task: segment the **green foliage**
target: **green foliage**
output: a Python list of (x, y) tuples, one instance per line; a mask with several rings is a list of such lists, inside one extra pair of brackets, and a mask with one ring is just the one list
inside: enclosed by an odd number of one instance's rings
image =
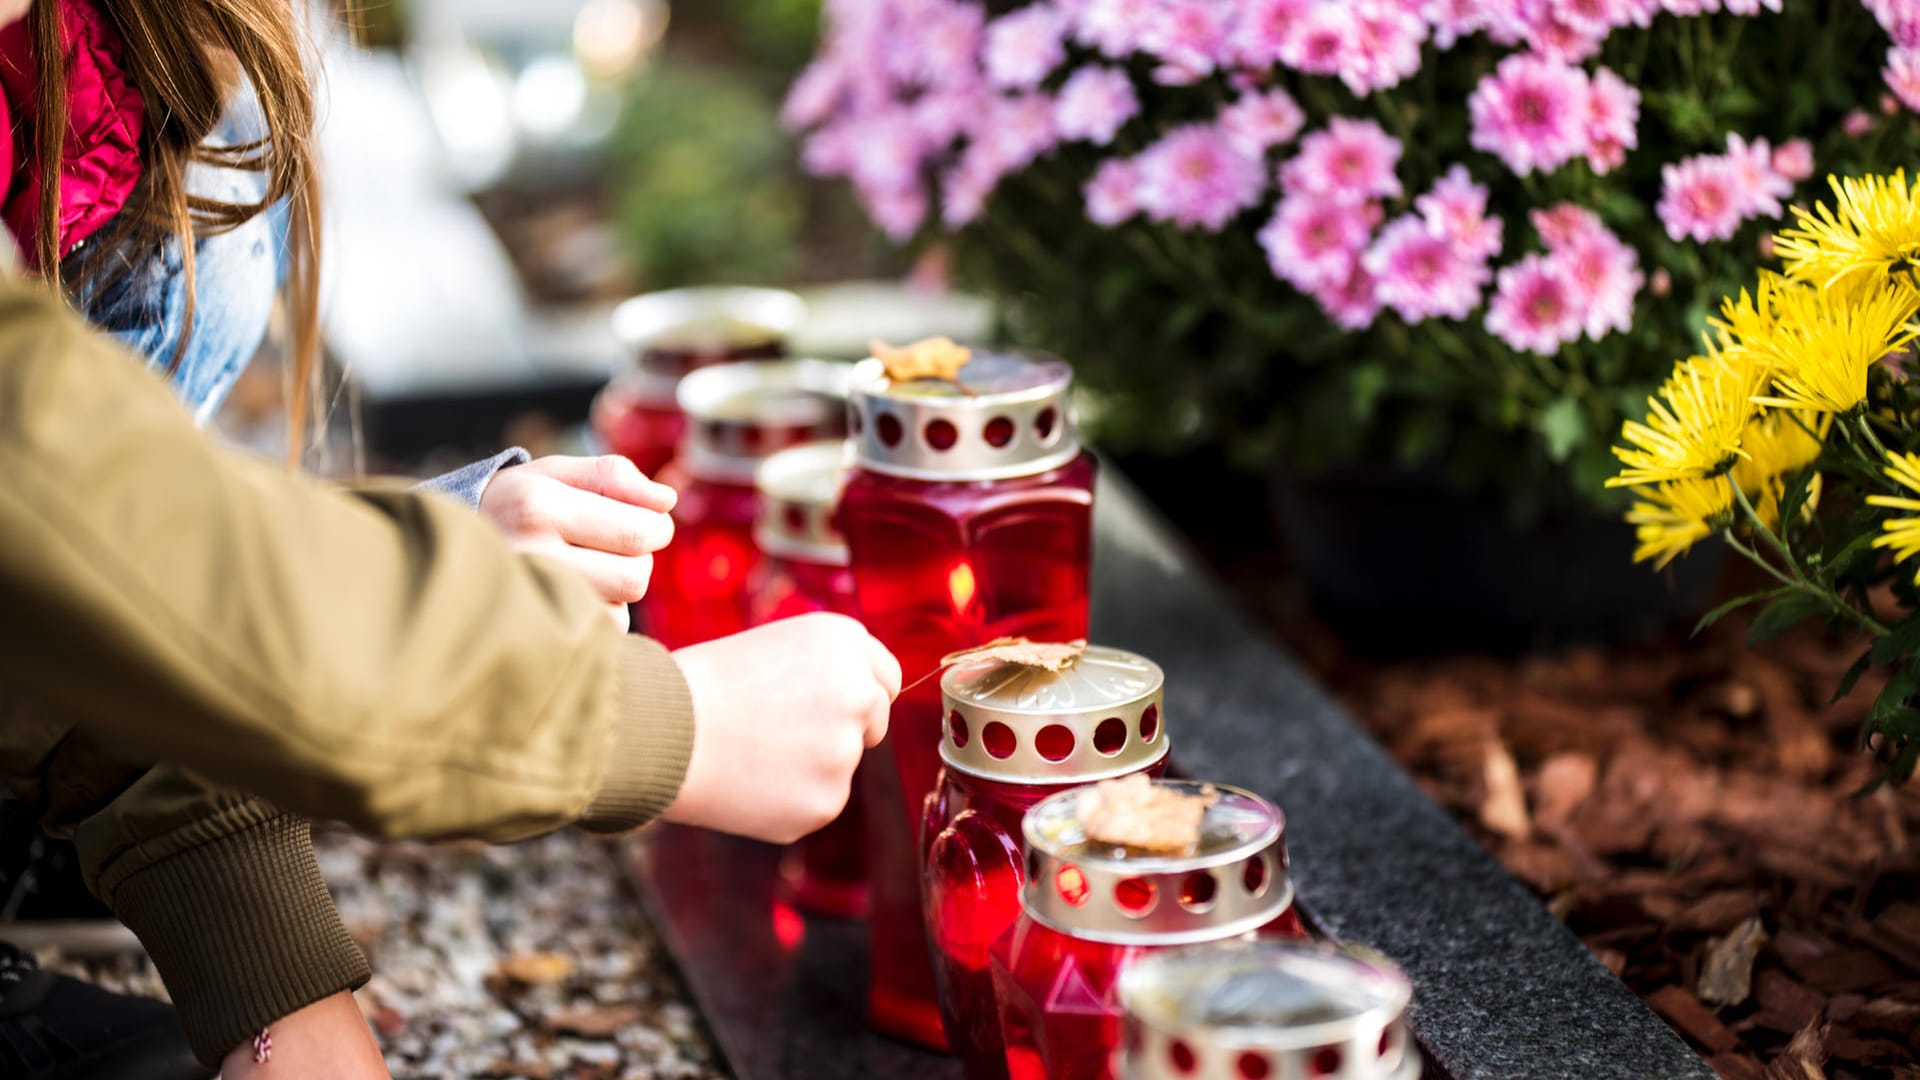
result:
[(806, 197), (792, 165), (792, 145), (779, 127), (774, 92), (724, 71), (669, 63), (638, 76), (626, 90), (621, 116), (608, 150), (608, 185), (620, 240), (648, 288), (713, 281), (777, 279), (793, 265)]
[[(1911, 115), (1879, 116), (1863, 139), (1844, 133), (1846, 114), (1881, 97), (1886, 37), (1859, 3), (1787, 0), (1783, 15), (1657, 18), (1650, 29), (1616, 31), (1598, 60), (1643, 92), (1638, 147), (1614, 173), (1598, 177), (1582, 162), (1525, 179), (1470, 147), (1465, 99), (1506, 52), (1475, 36), (1443, 54), (1428, 46), (1422, 71), (1402, 86), (1357, 101), (1333, 80), (1283, 74), (1315, 128), (1332, 115), (1374, 117), (1405, 146), (1398, 172), (1407, 195), (1385, 207), (1391, 218), (1457, 161), (1492, 188), (1490, 210), (1505, 220), (1503, 264), (1540, 246), (1527, 213), (1564, 200), (1590, 208), (1638, 251), (1650, 284), (1639, 296), (1631, 331), (1573, 344), (1547, 359), (1517, 353), (1484, 331), (1479, 310), (1464, 323), (1433, 320), (1410, 327), (1388, 312), (1361, 334), (1338, 330), (1306, 298), (1275, 278), (1254, 239), (1267, 207), (1215, 234), (1187, 232), (1139, 219), (1108, 230), (1087, 223), (1080, 190), (1103, 159), (1136, 153), (1177, 123), (1210, 117), (1233, 93), (1224, 83), (1177, 89), (1155, 88), (1143, 64), (1133, 68), (1144, 111), (1109, 149), (1067, 145), (1001, 184), (980, 221), (957, 235), (955, 264), (963, 280), (1006, 301), (1015, 340), (1072, 357), (1082, 380), (1099, 394), (1098, 438), (1118, 451), (1174, 453), (1218, 442), (1245, 468), (1265, 468), (1278, 459), (1297, 471), (1348, 463), (1438, 463), (1466, 487), (1503, 491), (1519, 513), (1570, 500), (1617, 508), (1620, 496), (1603, 488), (1621, 420), (1638, 413), (1673, 361), (1695, 350), (1711, 304), (1750, 280), (1762, 239), (1780, 223), (1754, 220), (1725, 243), (1675, 243), (1655, 215), (1663, 166), (1693, 154), (1724, 152), (1729, 131), (1773, 141), (1809, 138), (1820, 176), (1882, 170), (1920, 160), (1920, 125)], [(1803, 200), (1826, 194), (1819, 180), (1801, 186)]]

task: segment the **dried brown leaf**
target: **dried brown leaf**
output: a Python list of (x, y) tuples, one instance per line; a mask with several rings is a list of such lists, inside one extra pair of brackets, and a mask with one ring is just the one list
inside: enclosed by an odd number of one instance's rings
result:
[(1591, 796), (1596, 786), (1598, 769), (1596, 761), (1591, 755), (1580, 753), (1564, 753), (1554, 755), (1542, 764), (1536, 776), (1535, 820), (1542, 829), (1553, 831), (1565, 824), (1575, 810)]
[(1824, 1025), (1810, 1024), (1796, 1034), (1786, 1049), (1769, 1064), (1763, 1076), (1765, 1080), (1827, 1080), (1823, 1067), (1828, 1057), (1825, 1043), (1827, 1030)]
[(1705, 1002), (1720, 1005), (1736, 1005), (1746, 1000), (1751, 992), (1752, 967), (1759, 950), (1767, 938), (1760, 918), (1756, 915), (1749, 918), (1724, 937), (1717, 939), (1709, 946), (1697, 986), (1698, 996)]
[(934, 337), (897, 347), (878, 341), (869, 342), (872, 355), (881, 362), (889, 379), (897, 383), (926, 379), (958, 383), (959, 371), (972, 359), (970, 350), (945, 337)]
[(611, 1039), (621, 1031), (639, 1024), (645, 1019), (646, 1013), (639, 1005), (627, 1003), (562, 1012), (543, 1017), (541, 1021), (543, 1027), (552, 1033), (569, 1034), (590, 1039)]
[(500, 961), (499, 972), (516, 983), (529, 986), (553, 984), (563, 981), (574, 971), (575, 962), (569, 955), (555, 953), (520, 953), (507, 956)]
[(1088, 644), (1084, 639), (1061, 643), (1038, 643), (1024, 637), (1002, 637), (977, 647), (948, 654), (942, 658), (939, 666), (943, 669), (962, 662), (978, 660), (991, 660), (1056, 672), (1063, 670), (1085, 653)]
[(1514, 839), (1525, 839), (1533, 831), (1517, 767), (1511, 754), (1504, 745), (1496, 741), (1489, 741), (1483, 749), (1482, 775), (1485, 791), (1479, 812), (1480, 822), (1492, 831)]
[(1206, 809), (1218, 801), (1218, 793), (1207, 787), (1198, 796), (1157, 785), (1141, 773), (1115, 780), (1103, 781), (1080, 793), (1077, 805), (1078, 818), (1089, 839), (1146, 853), (1185, 855), (1197, 849)]

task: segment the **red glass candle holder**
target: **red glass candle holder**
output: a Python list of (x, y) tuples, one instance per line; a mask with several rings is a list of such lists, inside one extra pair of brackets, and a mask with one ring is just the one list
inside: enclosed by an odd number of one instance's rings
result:
[(1060, 672), (990, 660), (966, 661), (945, 671), (941, 684), (946, 714), (939, 750), (944, 764), (921, 830), (927, 846), (923, 892), (935, 978), (945, 1029), (971, 1080), (1006, 1077), (1006, 1059), (989, 960), (989, 947), (1018, 919), (1023, 869), (1019, 836), (1024, 813), (1043, 799), (1073, 786), (1138, 773), (1162, 773), (1170, 746), (1162, 713), (1163, 672), (1149, 660), (1123, 650), (1092, 646)]
[(1120, 1080), (1418, 1080), (1422, 1063), (1406, 1017), (1412, 986), (1398, 967), (1373, 950), (1349, 946), (1270, 941), (1177, 949), (1146, 958), (1129, 968), (1119, 981), (1125, 1037), (1114, 1068)]
[[(946, 653), (1012, 634), (1056, 642), (1086, 637), (1094, 463), (1078, 446), (1070, 419), (1071, 371), (1063, 362), (978, 353), (961, 371), (960, 384), (926, 381), (893, 384), (875, 360), (856, 367), (851, 418), (857, 461), (843, 493), (840, 516), (851, 553), (858, 607), (866, 625), (899, 659), (909, 679), (934, 669)], [(930, 680), (902, 694), (894, 705), (885, 753), (893, 760), (899, 794), (888, 807), (869, 802), (869, 822), (890, 813), (898, 820), (884, 828), (870, 827), (873, 958), (869, 996), (871, 1022), (882, 1031), (931, 1047), (945, 1048), (919, 895), (921, 814), (939, 769), (941, 697)]]
[(696, 369), (719, 364), (784, 356), (786, 339), (798, 328), (805, 315), (805, 305), (798, 295), (782, 290), (744, 287), (700, 287), (645, 294), (623, 302), (613, 312), (612, 327), (617, 340), (634, 355), (635, 368), (616, 377), (596, 398), (590, 410), (590, 426), (609, 451), (630, 458), (646, 475), (654, 476), (673, 457), (686, 424), (675, 395), (680, 378)]
[[(845, 440), (830, 440), (784, 450), (769, 457), (757, 471), (759, 503), (755, 540), (763, 558), (749, 590), (750, 624), (757, 625), (812, 612), (853, 614), (853, 583), (845, 544), (833, 519), (848, 462)], [(844, 918), (864, 916), (868, 904), (862, 786), (857, 775), (846, 808), (833, 822), (790, 847), (781, 860), (782, 889), (794, 907), (813, 914)]]
[(759, 501), (754, 479), (761, 462), (779, 450), (843, 434), (847, 366), (812, 360), (744, 362), (700, 369), (681, 381), (678, 400), (689, 421), (676, 456), (659, 478), (679, 491), (673, 541), (656, 555), (651, 585), (637, 612), (640, 627), (672, 649), (736, 633), (749, 627), (749, 585), (762, 558), (753, 536)]
[[(1077, 815), (1082, 792), (1068, 791), (1037, 804), (1022, 823), (1027, 865), (1020, 919), (991, 947), (990, 954), (1011, 1080), (1109, 1080), (1121, 1025), (1116, 983), (1124, 971), (1147, 955), (1172, 947), (1255, 937), (1303, 938), (1306, 934), (1295, 913), (1284, 838), (1284, 818), (1273, 804), (1240, 789), (1212, 786), (1220, 798), (1205, 812), (1199, 848), (1190, 856), (1144, 855), (1089, 841)], [(1195, 782), (1155, 780), (1193, 795), (1210, 787)]]

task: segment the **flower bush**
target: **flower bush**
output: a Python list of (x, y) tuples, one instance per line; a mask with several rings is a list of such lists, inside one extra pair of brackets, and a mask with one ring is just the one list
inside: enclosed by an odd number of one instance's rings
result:
[(805, 137), (805, 167), (850, 181), (873, 220), (898, 242), (948, 237), (960, 273), (1006, 298), (1018, 340), (1072, 357), (1094, 395), (1095, 419), (1108, 446), (1169, 451), (1221, 439), (1249, 464), (1408, 466), (1440, 460), (1463, 480), (1501, 487), (1517, 501), (1605, 497), (1611, 435), (1704, 326), (1710, 300), (1733, 288), (1814, 170), (1860, 173), (1905, 162), (1920, 144), (1920, 0), (1041, 0), (1015, 5), (938, 0), (827, 0), (820, 51), (789, 91), (784, 120)]
[(1890, 677), (1870, 710), (1866, 736), (1896, 782), (1911, 778), (1920, 755), (1920, 614), (1920, 391), (1910, 378), (1911, 347), (1920, 329), (1920, 183), (1895, 175), (1831, 181), (1834, 200), (1792, 210), (1795, 224), (1771, 238), (1783, 271), (1762, 271), (1754, 288), (1723, 301), (1697, 354), (1679, 362), (1649, 401), (1644, 420), (1626, 421), (1614, 453), (1623, 467), (1609, 485), (1631, 489), (1636, 501), (1626, 515), (1640, 541), (1634, 558), (1662, 566), (1714, 533), (1770, 576), (1774, 587), (1734, 600), (1707, 615), (1707, 623), (1745, 605), (1762, 604), (1749, 636), (1758, 642), (1806, 619), (1823, 617), (1845, 623), (1874, 639), (1837, 691), (1844, 696), (1869, 667), (1887, 664)]

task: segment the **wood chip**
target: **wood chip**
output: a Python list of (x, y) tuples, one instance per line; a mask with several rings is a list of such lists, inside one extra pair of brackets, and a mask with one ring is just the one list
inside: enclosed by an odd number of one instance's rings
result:
[(1829, 1057), (1825, 1045), (1826, 1030), (1823, 1026), (1809, 1025), (1794, 1036), (1787, 1049), (1772, 1061), (1763, 1074), (1763, 1080), (1827, 1080), (1823, 1067)]
[(1209, 787), (1196, 796), (1154, 783), (1142, 773), (1118, 779), (1102, 781), (1083, 791), (1077, 800), (1077, 814), (1088, 839), (1144, 853), (1185, 855), (1197, 850), (1206, 809), (1218, 801), (1218, 793)]
[(537, 952), (510, 954), (500, 961), (499, 970), (505, 977), (519, 984), (530, 986), (555, 984), (563, 981), (574, 971), (575, 961), (566, 954)]
[(1024, 637), (1002, 637), (975, 648), (951, 653), (943, 657), (940, 663), (942, 669), (964, 662), (978, 660), (989, 660), (1020, 665), (1057, 673), (1063, 670), (1085, 653), (1088, 644), (1084, 639), (1061, 643), (1038, 643)]
[(1761, 1080), (1764, 1070), (1762, 1065), (1751, 1057), (1735, 1053), (1713, 1055), (1707, 1062), (1721, 1080)]
[(1751, 991), (1752, 967), (1766, 936), (1760, 918), (1755, 914), (1724, 937), (1715, 940), (1709, 947), (1697, 986), (1698, 996), (1705, 1002), (1723, 1006), (1740, 1004), (1747, 999)]
[(878, 341), (869, 342), (872, 355), (881, 362), (889, 379), (897, 383), (926, 379), (958, 383), (959, 371), (972, 359), (970, 350), (945, 337), (934, 337), (897, 347)]
[(1851, 1018), (1852, 1026), (1862, 1030), (1904, 1033), (1920, 1030), (1920, 1004), (1910, 1003), (1883, 998), (1866, 1002)]
[(1789, 966), (1812, 987), (1831, 993), (1850, 991), (1865, 991), (1885, 985), (1899, 978), (1899, 972), (1877, 952), (1863, 948), (1846, 948), (1795, 963), (1789, 959)]
[(1754, 981), (1753, 994), (1765, 1010), (1772, 1012), (1785, 1019), (1785, 1024), (1774, 1029), (1786, 1032), (1797, 1032), (1821, 1018), (1827, 1004), (1825, 996), (1805, 986), (1777, 969), (1768, 969), (1760, 973)]
[(1723, 890), (1704, 897), (1681, 910), (1671, 921), (1675, 929), (1715, 932), (1726, 932), (1757, 914), (1760, 906), (1760, 895), (1747, 890)]
[(1685, 1035), (1699, 1045), (1715, 1053), (1729, 1052), (1741, 1043), (1739, 1037), (1689, 991), (1678, 985), (1669, 985), (1661, 988), (1647, 998), (1647, 1004)]
[(1514, 839), (1524, 839), (1530, 835), (1532, 827), (1516, 763), (1507, 748), (1499, 741), (1490, 741), (1483, 749), (1482, 780), (1486, 788), (1480, 811), (1480, 820), (1489, 830)]
[(1598, 768), (1594, 757), (1583, 753), (1562, 753), (1548, 759), (1541, 765), (1536, 777), (1535, 820), (1540, 828), (1552, 831), (1564, 826), (1574, 811), (1592, 795), (1597, 782)]
[(542, 1018), (542, 1026), (554, 1033), (569, 1034), (590, 1039), (606, 1039), (614, 1037), (623, 1030), (641, 1024), (647, 1016), (646, 1011), (636, 1004), (627, 1003), (557, 1013)]

